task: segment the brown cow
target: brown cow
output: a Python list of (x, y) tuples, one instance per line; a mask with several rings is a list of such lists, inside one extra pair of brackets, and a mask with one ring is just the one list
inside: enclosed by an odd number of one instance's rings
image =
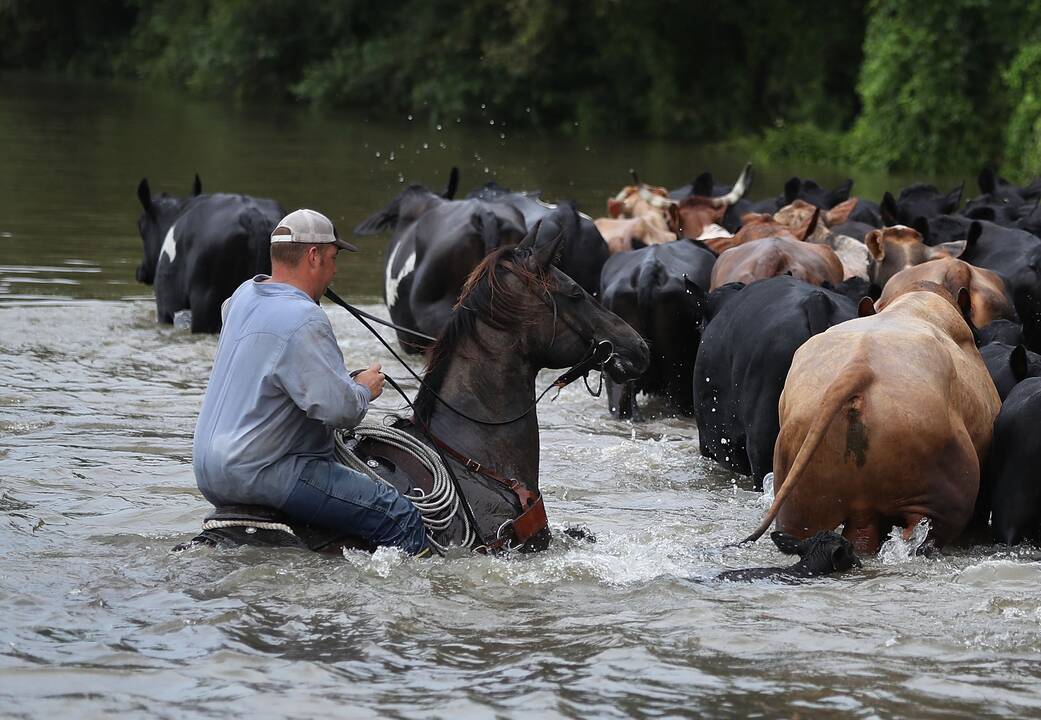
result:
[(678, 201), (679, 226), (678, 233), (681, 237), (705, 241), (721, 238), (733, 237), (722, 225), (723, 219), (729, 207), (741, 199), (751, 183), (752, 177), (751, 164), (746, 164), (730, 192), (719, 197), (692, 195)]
[(812, 244), (788, 237), (769, 237), (728, 249), (718, 257), (712, 271), (710, 290), (730, 282), (740, 281), (748, 284), (755, 281), (787, 273), (812, 284), (819, 285), (826, 281), (835, 284), (841, 283), (844, 275), (842, 264), (832, 249), (826, 245)]
[(899, 271), (940, 257), (959, 257), (965, 250), (968, 241), (951, 242), (933, 246), (925, 245), (921, 234), (915, 229), (900, 225), (870, 231), (863, 240), (871, 256), (869, 271), (869, 280), (883, 286)]
[(946, 288), (953, 296), (962, 288), (968, 289), (971, 302), (971, 320), (976, 327), (982, 327), (998, 319), (1004, 319), (1019, 322), (1012, 300), (1008, 295), (1001, 277), (992, 271), (975, 267), (963, 261), (948, 257), (942, 257), (900, 271), (889, 280), (874, 307), (881, 311), (916, 283), (923, 281), (933, 282)]
[(795, 354), (779, 404), (781, 429), (775, 447), (773, 466), (777, 495), (761, 525), (747, 540), (756, 540), (776, 517), (778, 529), (803, 538), (844, 525), (843, 535), (861, 552), (876, 553), (890, 526), (903, 526), (905, 540), (924, 517), (931, 522), (930, 537), (941, 546), (957, 537), (970, 521), (979, 487), (981, 461), (990, 443), (993, 423), (1001, 404), (963, 315), (969, 312), (968, 291), (961, 291), (957, 302), (946, 289), (934, 283), (919, 282), (877, 314), (841, 323), (809, 339)]

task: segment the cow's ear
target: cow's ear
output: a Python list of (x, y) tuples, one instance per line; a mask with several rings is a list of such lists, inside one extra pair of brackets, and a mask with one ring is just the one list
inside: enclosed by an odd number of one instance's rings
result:
[(885, 256), (885, 247), (883, 239), (883, 230), (876, 229), (869, 232), (864, 238), (864, 242), (869, 252), (876, 262), (880, 262), (884, 260)]
[(895, 199), (889, 191), (886, 191), (880, 204), (880, 213), (884, 226), (892, 226), (898, 224), (897, 213), (897, 207)]
[(923, 242), (927, 242), (929, 237), (930, 231), (928, 219), (923, 216), (920, 216), (915, 218), (912, 224), (912, 228), (920, 234)]
[(801, 540), (792, 535), (779, 531), (775, 531), (770, 534), (771, 539), (780, 551), (785, 554), (802, 556), (807, 552), (809, 540)]
[(441, 197), (448, 200), (453, 200), (457, 192), (459, 180), (459, 167), (453, 166), (450, 170), (449, 178), (446, 186), (444, 190), (441, 194)]
[(145, 212), (152, 214), (152, 199), (149, 184), (146, 178), (142, 178), (137, 188), (137, 195), (142, 206)]
[(707, 306), (708, 299), (706, 294), (703, 289), (690, 279), (687, 274), (683, 274), (683, 279), (685, 287), (685, 291), (691, 306), (698, 320), (699, 324), (703, 322)]
[(830, 192), (828, 198), (828, 206), (831, 208), (840, 203), (844, 202), (848, 199), (853, 186), (853, 180), (848, 178), (845, 182)]
[(963, 287), (958, 290), (957, 297), (957, 304), (964, 318), (969, 325), (973, 327), (971, 316), (971, 296), (969, 290)]
[(624, 208), (624, 201), (615, 198), (607, 200), (607, 213), (610, 218), (616, 219), (622, 215)]
[(199, 196), (202, 191), (202, 185), (201, 180), (197, 172), (194, 178), (192, 189), (192, 196)]
[(821, 213), (821, 209), (816, 207), (813, 214), (809, 219), (801, 236), (802, 241), (807, 241), (813, 234), (818, 224)]
[(678, 204), (676, 203), (669, 203), (664, 207), (667, 223), (669, 230), (674, 232), (678, 237), (680, 236), (682, 220), (680, 216)]
[(966, 251), (974, 247), (977, 243), (982, 233), (982, 225), (978, 222), (974, 222), (970, 224), (966, 239), (966, 245), (965, 249)]
[(858, 307), (858, 317), (862, 318), (875, 315), (876, 311), (874, 301), (870, 296), (863, 296), (859, 302)]
[(709, 172), (704, 172), (692, 181), (692, 186), (691, 195), (703, 197), (711, 197), (713, 185), (713, 175)]
[(789, 205), (797, 199), (802, 186), (802, 181), (797, 177), (792, 177), (784, 184), (784, 205)]
[(964, 187), (964, 180), (960, 185), (949, 192), (944, 199), (943, 214), (952, 214), (957, 210), (960, 205)]
[(934, 259), (944, 257), (958, 258), (964, 253), (968, 245), (967, 240), (949, 242), (926, 248), (927, 250), (927, 255), (930, 259)]
[(855, 208), (858, 202), (858, 198), (854, 197), (834, 206), (826, 212), (824, 218), (826, 226), (830, 228), (836, 225), (844, 223), (848, 220), (849, 216)]
[(982, 194), (990, 194), (994, 192), (996, 188), (996, 178), (993, 169), (988, 167), (984, 167), (979, 174), (978, 179), (978, 184)]
[(1013, 350), (1010, 356), (1009, 363), (1013, 375), (1017, 383), (1027, 377), (1028, 367), (1028, 362), (1025, 348), (1022, 344), (1018, 344)]

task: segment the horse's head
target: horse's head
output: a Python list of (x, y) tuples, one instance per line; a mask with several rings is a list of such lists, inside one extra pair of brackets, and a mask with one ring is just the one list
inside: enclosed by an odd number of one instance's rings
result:
[(497, 251), (488, 257), (472, 274), (463, 292), (460, 304), (478, 312), (486, 323), (510, 330), (519, 348), (536, 367), (561, 368), (575, 365), (587, 357), (594, 347), (606, 342), (601, 348), (604, 370), (615, 380), (620, 382), (637, 377), (645, 371), (649, 362), (649, 350), (641, 336), (619, 317), (605, 308), (555, 265), (566, 244), (580, 236), (579, 216), (571, 205), (562, 205), (539, 221), (516, 248)]

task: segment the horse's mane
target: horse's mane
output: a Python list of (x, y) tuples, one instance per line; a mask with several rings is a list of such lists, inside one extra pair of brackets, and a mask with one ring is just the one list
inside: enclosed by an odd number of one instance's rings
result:
[[(414, 404), (416, 418), (424, 422), (429, 420), (438, 401), (433, 394), (440, 391), (453, 358), (461, 353), (460, 344), (468, 338), (480, 343), (477, 333), (478, 320), (493, 328), (506, 331), (538, 323), (543, 304), (538, 298), (552, 291), (551, 275), (543, 271), (539, 265), (534, 271), (522, 261), (531, 255), (531, 250), (508, 247), (495, 250), (488, 254), (468, 276), (448, 323), (436, 342), (431, 346), (423, 382)], [(505, 280), (507, 272), (523, 281), (521, 286), (512, 288)]]

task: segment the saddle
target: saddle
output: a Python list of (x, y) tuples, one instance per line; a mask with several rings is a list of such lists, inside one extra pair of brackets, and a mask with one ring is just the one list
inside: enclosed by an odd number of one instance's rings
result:
[[(308, 550), (325, 554), (339, 555), (346, 549), (356, 549), (372, 552), (377, 547), (359, 538), (292, 521), (285, 513), (267, 506), (236, 504), (216, 507), (204, 520), (202, 532), (187, 542), (173, 547), (174, 552), (202, 545), (213, 547), (255, 546), (260, 547), (288, 547)], [(356, 455), (371, 469), (404, 495), (417, 488), (429, 493), (433, 486), (433, 476), (419, 460), (406, 451), (371, 438), (353, 439), (347, 443), (349, 451)]]

